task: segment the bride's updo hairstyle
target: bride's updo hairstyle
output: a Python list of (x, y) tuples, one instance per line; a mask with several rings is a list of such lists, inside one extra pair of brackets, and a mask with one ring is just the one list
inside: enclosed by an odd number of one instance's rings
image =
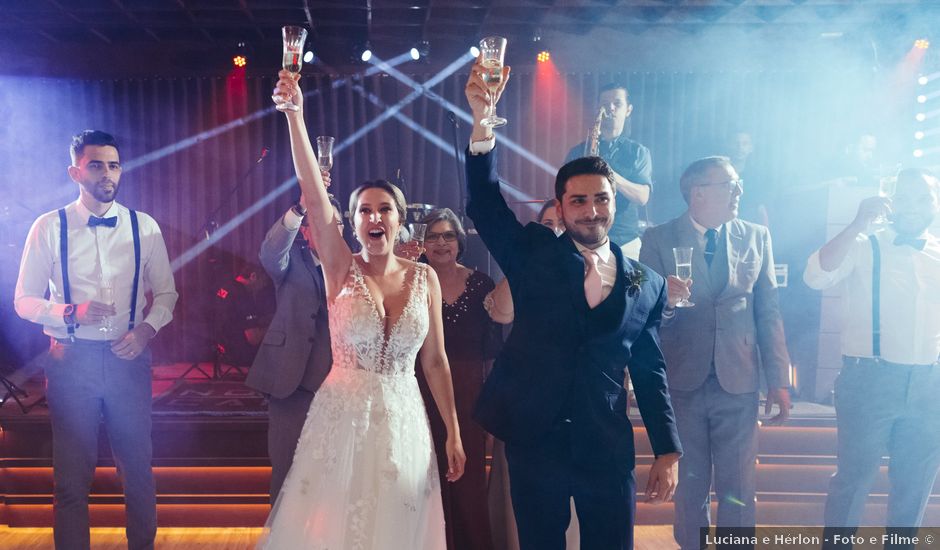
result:
[(404, 225), (407, 221), (406, 202), (404, 195), (400, 188), (386, 180), (379, 179), (364, 182), (351, 192), (349, 199), (349, 207), (348, 214), (351, 224), (354, 224), (355, 216), (359, 197), (363, 191), (373, 188), (377, 188), (385, 191), (393, 197), (393, 201), (400, 218), (400, 224)]

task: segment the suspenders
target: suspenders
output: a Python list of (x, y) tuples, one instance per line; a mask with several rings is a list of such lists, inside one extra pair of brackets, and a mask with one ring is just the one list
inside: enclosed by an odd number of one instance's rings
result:
[[(141, 251), (138, 216), (135, 210), (129, 210), (133, 240), (135, 259), (135, 266), (130, 305), (130, 314), (128, 330), (132, 330), (135, 326), (136, 308), (138, 295), (141, 258)], [(70, 290), (68, 262), (68, 231), (66, 211), (61, 207), (58, 211), (60, 222), (60, 258), (62, 271), (63, 297), (66, 304), (72, 303)], [(67, 329), (70, 340), (74, 340), (75, 325), (68, 325)]]
[(869, 235), (872, 251), (872, 356), (878, 359), (881, 355), (880, 344), (881, 344), (880, 315), (880, 269), (881, 261), (879, 244), (875, 235)]

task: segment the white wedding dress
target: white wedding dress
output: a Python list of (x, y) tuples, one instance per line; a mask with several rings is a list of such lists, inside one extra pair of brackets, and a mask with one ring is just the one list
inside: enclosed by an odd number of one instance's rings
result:
[(406, 275), (407, 303), (399, 319), (387, 331), (355, 258), (343, 286), (328, 312), (333, 356), (332, 368), (311, 404), (286, 481), (267, 521), (265, 533), (257, 547), (265, 549), (368, 550), (404, 549), (413, 550), (443, 550), (446, 546), (439, 480), (428, 420), (414, 372), (416, 357), (429, 328), (429, 298), (426, 265), (417, 264)]

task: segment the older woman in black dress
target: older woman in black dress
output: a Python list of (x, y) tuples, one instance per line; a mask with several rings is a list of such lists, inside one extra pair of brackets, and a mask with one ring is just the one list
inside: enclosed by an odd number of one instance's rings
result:
[[(484, 308), (484, 300), (495, 287), (493, 280), (485, 274), (466, 267), (458, 263), (466, 245), (466, 234), (459, 219), (449, 208), (431, 211), (421, 222), (427, 225), (425, 240), (425, 255), (427, 262), (437, 273), (442, 288), (445, 347), (452, 373), (458, 419), (467, 460), (464, 476), (458, 482), (442, 484), (442, 496), (449, 550), (477, 550), (494, 548), (487, 506), (486, 465), (486, 450), (487, 434), (472, 418), (472, 411), (486, 375), (490, 359), (494, 358), (501, 331)], [(442, 446), (446, 439), (446, 429), (438, 414), (432, 408), (428, 408), (434, 445)], [(432, 398), (417, 371), (427, 402)]]

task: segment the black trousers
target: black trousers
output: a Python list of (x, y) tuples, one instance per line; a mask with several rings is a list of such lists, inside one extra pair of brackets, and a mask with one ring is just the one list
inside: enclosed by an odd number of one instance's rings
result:
[(573, 498), (579, 521), (581, 550), (632, 550), (635, 509), (635, 479), (633, 470), (626, 472), (617, 468), (599, 469), (595, 464), (581, 464), (573, 459), (571, 436), (572, 424), (566, 422), (560, 424), (536, 445), (518, 445), (506, 443), (505, 448), (509, 470), (512, 502), (517, 525), (521, 550), (565, 550), (566, 543), (565, 532), (570, 520), (570, 499)]

